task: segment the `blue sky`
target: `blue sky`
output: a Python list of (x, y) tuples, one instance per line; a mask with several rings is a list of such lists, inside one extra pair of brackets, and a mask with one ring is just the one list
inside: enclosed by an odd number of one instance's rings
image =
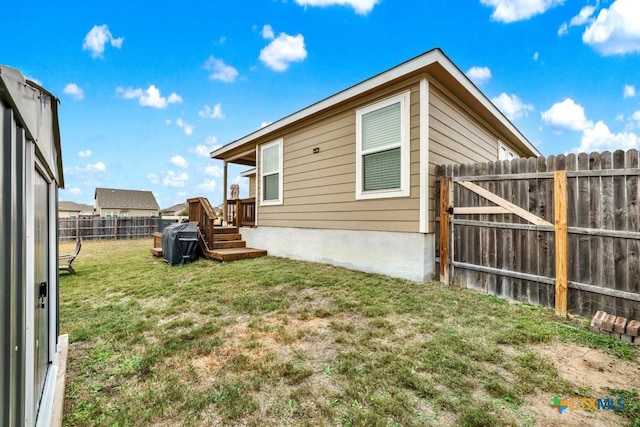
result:
[[(0, 64), (16, 67), (60, 98), (60, 117), (66, 189), (61, 191), (60, 199), (92, 204), (95, 186), (153, 191), (162, 209), (192, 196), (206, 196), (216, 205), (222, 198), (222, 163), (207, 158), (209, 151), (435, 47), (440, 47), (545, 155), (569, 152), (638, 148), (640, 141), (640, 0), (469, 0), (447, 1), (370, 0), (142, 1), (114, 1), (98, 4), (76, 0), (27, 0), (3, 3), (0, 19), (4, 37), (0, 38)], [(239, 182), (246, 197), (246, 182), (238, 176), (244, 167), (230, 167), (230, 183)]]

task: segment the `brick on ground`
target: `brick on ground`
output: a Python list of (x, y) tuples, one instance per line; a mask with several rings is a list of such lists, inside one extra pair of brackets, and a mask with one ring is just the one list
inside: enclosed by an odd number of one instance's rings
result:
[[(628, 322), (626, 329), (626, 334), (631, 336), (638, 337), (640, 334), (640, 322), (636, 320), (632, 320)], [(636, 341), (640, 341), (637, 339), (636, 337)]]
[(616, 333), (620, 334), (624, 334), (626, 329), (627, 321), (627, 319), (623, 317), (618, 316), (615, 321), (614, 324), (613, 331)]
[(602, 328), (604, 331), (611, 332), (613, 331), (614, 324), (616, 319), (616, 316), (612, 314), (607, 314), (603, 322)]
[(607, 314), (606, 312), (602, 311), (597, 311), (592, 320), (591, 325), (591, 329), (597, 332), (601, 330), (603, 322)]

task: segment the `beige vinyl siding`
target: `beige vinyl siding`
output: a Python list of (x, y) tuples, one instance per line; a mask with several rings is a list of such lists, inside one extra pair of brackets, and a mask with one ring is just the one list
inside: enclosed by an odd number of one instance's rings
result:
[(250, 198), (251, 198), (255, 197), (256, 193), (255, 194), (256, 186), (256, 176), (255, 174), (248, 176), (249, 182), (249, 192), (247, 197)]
[(465, 108), (436, 84), (431, 84), (429, 92), (429, 187), (428, 191), (429, 203), (429, 231), (434, 229), (435, 212), (438, 202), (434, 199), (435, 171), (435, 166), (445, 164), (462, 164), (479, 162), (494, 161), (498, 159), (498, 144), (499, 140), (516, 152), (521, 155), (506, 138), (498, 134)]
[[(154, 212), (156, 217), (160, 213), (156, 210), (129, 209), (126, 209), (126, 213), (128, 217), (151, 217)], [(122, 217), (122, 209), (114, 208), (102, 208), (98, 210), (102, 217), (106, 216), (107, 212), (118, 211), (118, 217)]]
[(79, 216), (79, 215), (78, 211), (58, 211), (58, 217), (61, 218), (70, 218), (72, 213), (76, 215), (74, 216)]
[[(283, 135), (283, 181), (283, 204), (279, 206), (259, 206), (258, 226), (271, 226), (332, 229), (410, 232), (418, 232), (419, 198), (419, 86), (416, 80), (391, 87), (353, 102), (346, 108), (320, 120)], [(410, 89), (410, 197), (363, 200), (355, 200), (355, 168), (356, 144), (355, 133), (356, 109)], [(312, 153), (314, 148), (320, 148), (317, 154)]]

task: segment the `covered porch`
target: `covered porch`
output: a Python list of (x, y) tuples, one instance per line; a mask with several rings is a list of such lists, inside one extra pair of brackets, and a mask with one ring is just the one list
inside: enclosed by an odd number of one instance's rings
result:
[[(223, 203), (222, 216), (223, 224), (238, 227), (253, 227), (257, 226), (256, 189), (256, 169), (257, 149), (255, 145), (248, 148), (246, 147), (239, 152), (224, 153), (223, 155), (212, 157), (223, 161)], [(253, 168), (242, 173), (241, 176), (245, 177), (249, 179), (249, 197), (240, 199), (239, 194), (239, 189), (237, 184), (229, 184), (228, 172), (229, 164), (241, 165)]]

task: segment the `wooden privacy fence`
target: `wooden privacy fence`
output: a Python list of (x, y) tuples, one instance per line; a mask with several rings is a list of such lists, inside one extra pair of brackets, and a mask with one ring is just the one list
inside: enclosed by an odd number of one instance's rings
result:
[(161, 231), (168, 225), (176, 222), (176, 219), (167, 219), (147, 217), (112, 217), (82, 216), (84, 217), (64, 218), (58, 218), (58, 226), (59, 240), (63, 241), (76, 240), (79, 236), (84, 240), (94, 240), (105, 239), (109, 240), (118, 239), (132, 239), (148, 237), (157, 231)]
[(640, 191), (638, 184), (640, 169), (637, 150), (585, 154), (584, 153), (467, 165), (441, 166), (436, 167), (436, 198), (440, 203), (436, 220), (436, 262), (442, 282), (458, 284), (493, 295), (554, 308), (559, 315), (564, 315), (569, 311), (589, 317), (599, 310), (629, 318), (640, 319)]

